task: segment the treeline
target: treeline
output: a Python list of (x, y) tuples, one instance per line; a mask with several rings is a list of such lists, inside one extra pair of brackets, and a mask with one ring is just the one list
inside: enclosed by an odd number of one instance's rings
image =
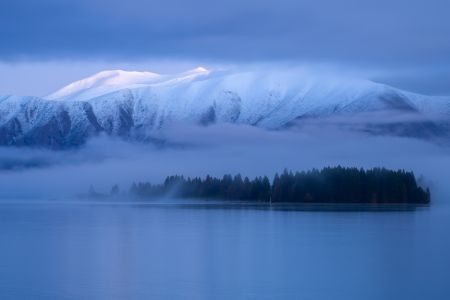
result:
[(204, 178), (186, 178), (182, 176), (171, 176), (166, 178), (163, 184), (153, 186), (150, 182), (133, 183), (129, 193), (140, 197), (149, 198), (169, 195), (182, 198), (202, 198), (228, 200), (255, 201), (277, 203), (430, 203), (430, 191), (419, 186), (413, 173), (402, 170), (395, 171), (379, 168), (367, 170), (355, 168), (335, 167), (330, 167), (320, 170), (314, 169), (309, 171), (295, 172), (285, 170), (280, 174), (276, 174), (271, 183), (267, 176), (251, 179), (247, 177), (226, 175), (221, 178), (212, 177), (208, 175)]

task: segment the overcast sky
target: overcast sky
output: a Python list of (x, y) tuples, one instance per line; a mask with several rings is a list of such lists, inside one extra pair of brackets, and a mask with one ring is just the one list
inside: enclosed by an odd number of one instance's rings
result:
[(450, 0), (278, 0), (274, 1), (254, 0), (229, 0), (225, 1), (191, 0), (0, 0), (0, 94), (14, 93), (44, 95), (64, 84), (104, 69), (127, 69), (172, 72), (198, 65), (215, 66), (265, 63), (276, 66), (280, 64), (329, 66), (333, 70), (347, 70), (358, 75), (424, 94), (450, 95)]

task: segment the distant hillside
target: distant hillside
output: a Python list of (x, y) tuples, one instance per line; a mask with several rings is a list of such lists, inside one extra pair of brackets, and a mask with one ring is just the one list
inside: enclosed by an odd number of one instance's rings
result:
[(426, 139), (448, 139), (450, 135), (450, 98), (424, 96), (402, 91), (388, 86), (365, 80), (355, 80), (313, 76), (294, 72), (233, 72), (211, 71), (201, 68), (174, 75), (162, 75), (149, 72), (105, 71), (73, 83), (44, 98), (12, 96), (0, 96), (0, 145), (35, 146), (63, 149), (83, 145), (89, 138), (102, 134), (129, 140), (146, 142), (153, 141), (154, 134), (174, 123), (185, 123), (203, 126), (220, 123), (244, 124), (267, 129), (283, 129), (320, 123), (326, 120), (328, 125), (370, 134), (404, 136)]

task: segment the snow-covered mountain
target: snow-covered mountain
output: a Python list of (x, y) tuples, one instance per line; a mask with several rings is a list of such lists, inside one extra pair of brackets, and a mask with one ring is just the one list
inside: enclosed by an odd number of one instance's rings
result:
[(266, 72), (262, 71), (211, 71), (200, 67), (180, 74), (164, 75), (149, 72), (105, 71), (70, 84), (44, 98), (11, 96), (0, 96), (0, 145), (27, 145), (63, 148), (80, 145), (90, 137), (103, 133), (128, 139), (147, 140), (157, 132), (175, 122), (205, 125), (215, 123), (245, 124), (268, 129), (278, 129), (309, 124), (313, 121), (332, 120), (337, 124), (357, 122), (359, 130), (380, 134), (390, 134), (422, 137), (447, 136), (450, 128), (450, 97), (434, 97), (418, 95), (366, 80), (339, 79), (335, 77), (313, 76), (299, 72), (277, 71)]

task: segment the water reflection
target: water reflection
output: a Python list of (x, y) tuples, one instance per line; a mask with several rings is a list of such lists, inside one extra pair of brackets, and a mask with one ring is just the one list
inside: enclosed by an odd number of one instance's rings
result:
[(23, 204), (3, 203), (0, 207), (0, 299), (7, 299), (438, 299), (450, 295), (450, 288), (445, 280), (450, 274), (450, 236), (446, 233), (450, 223), (450, 211), (445, 207), (373, 207), (369, 209), (356, 206), (334, 207), (244, 206), (194, 203), (112, 204), (87, 203), (67, 204), (55, 203)]

